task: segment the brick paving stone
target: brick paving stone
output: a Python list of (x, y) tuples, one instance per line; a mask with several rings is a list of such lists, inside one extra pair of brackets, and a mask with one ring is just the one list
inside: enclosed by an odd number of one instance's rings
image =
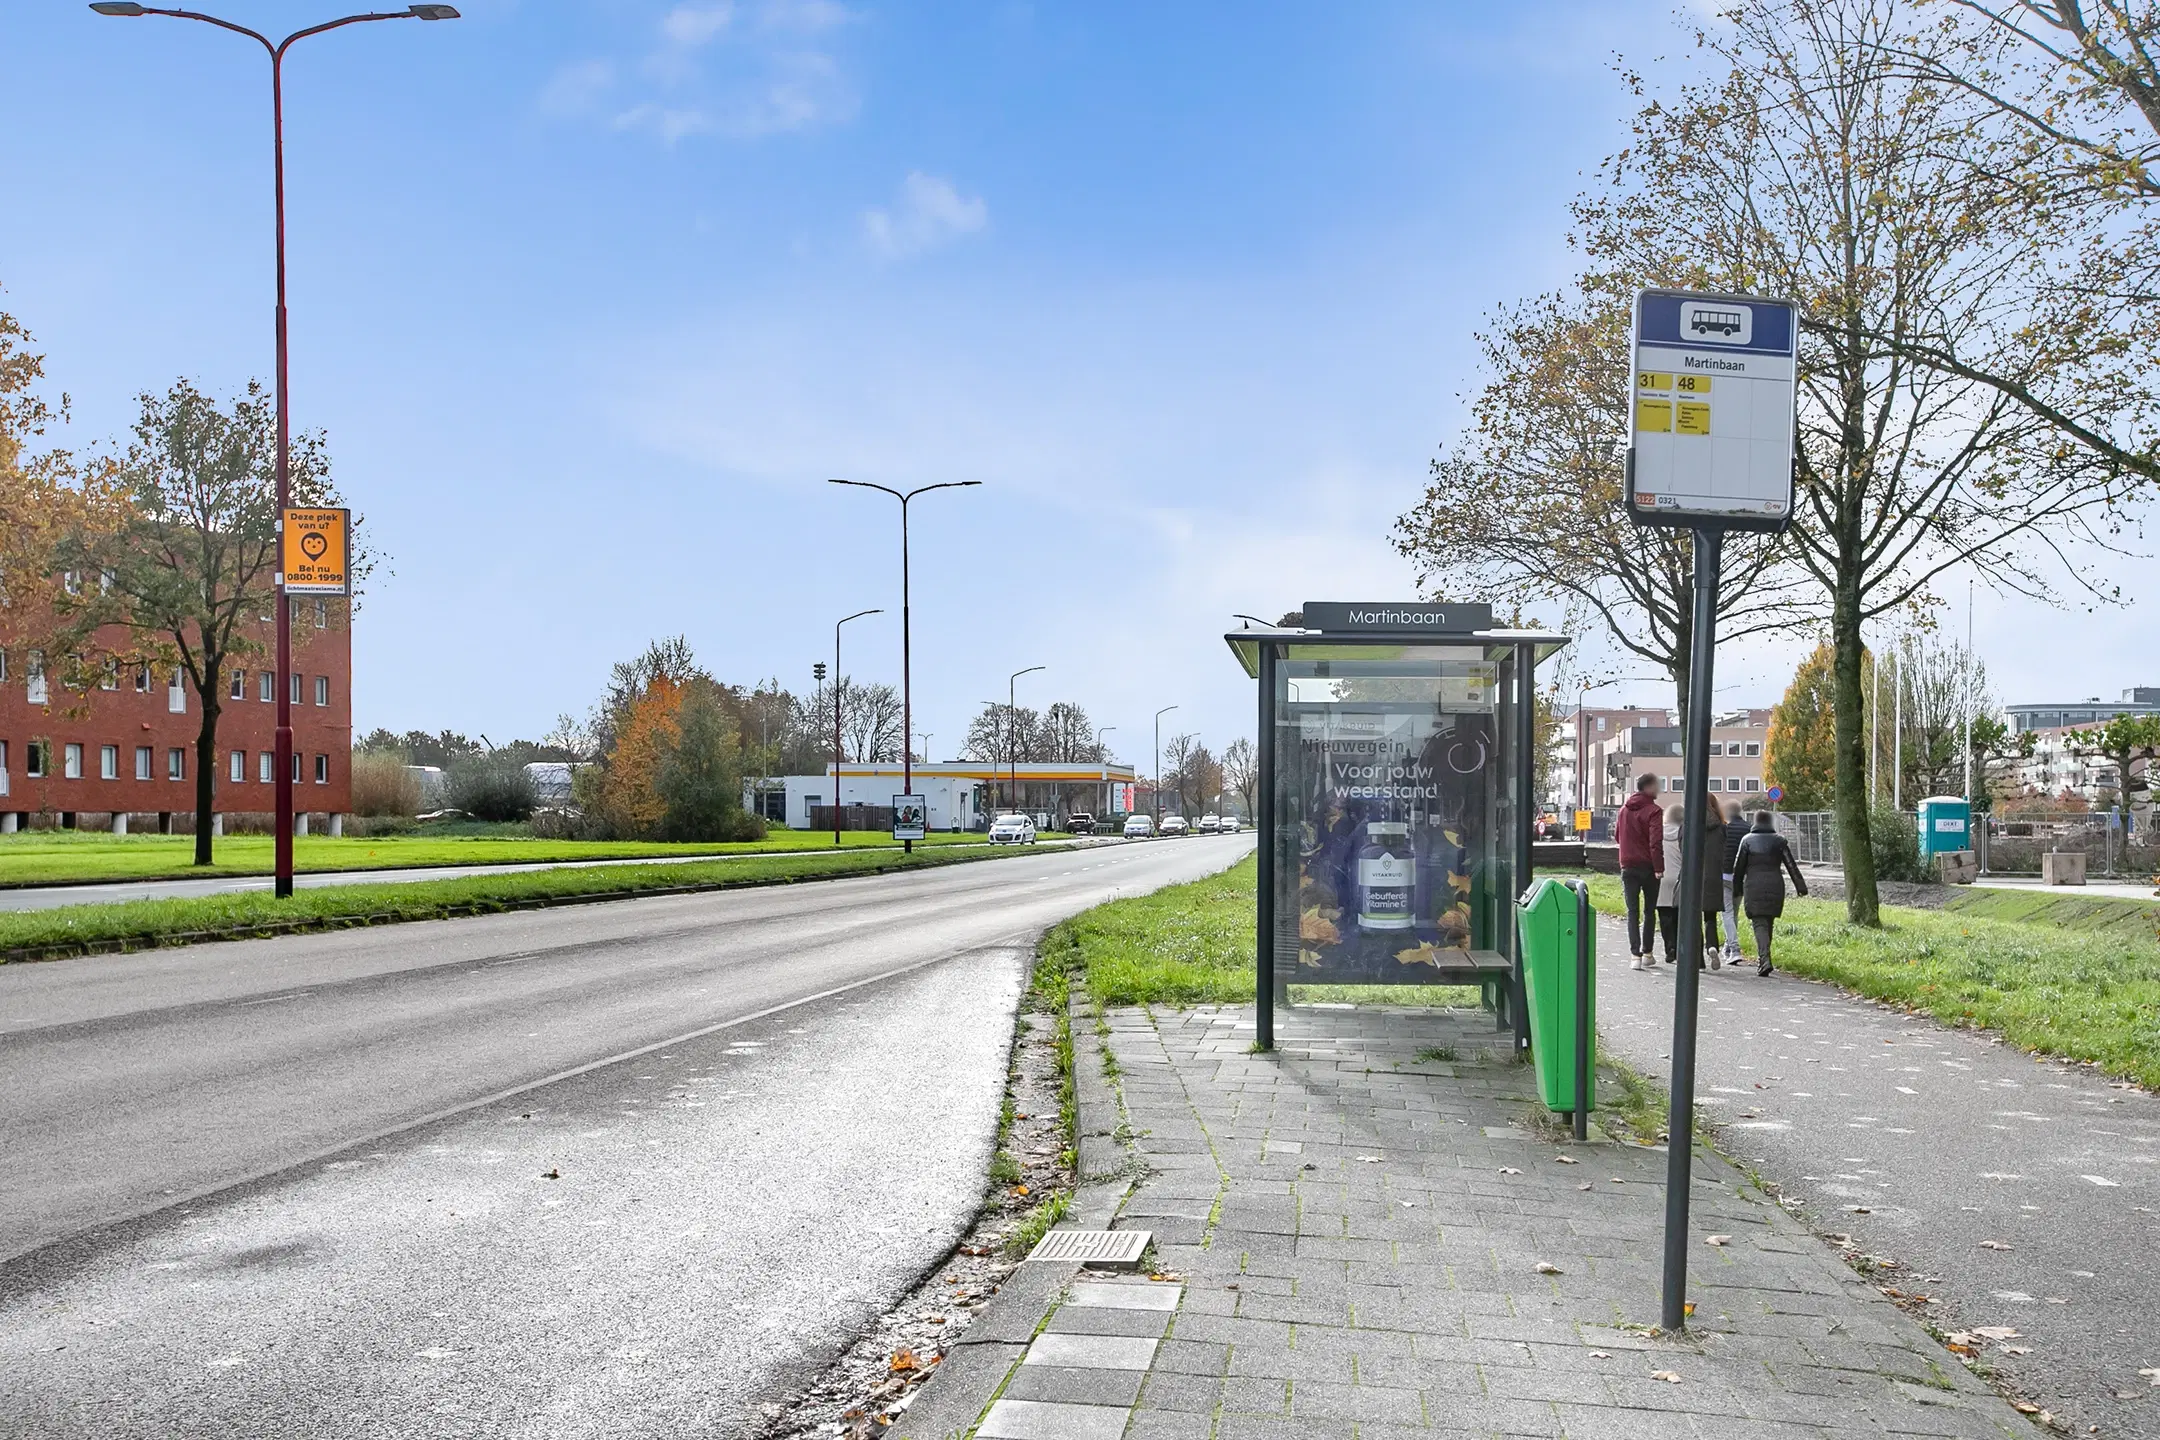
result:
[(986, 1440), (1104, 1440), (1120, 1440), (1129, 1414), (1123, 1407), (1090, 1406), (1001, 1399), (992, 1406), (985, 1420), (975, 1433)]
[(1145, 1372), (1134, 1370), (1067, 1368), (1043, 1365), (1021, 1365), (1002, 1392), (1003, 1398), (1131, 1408), (1139, 1396)]

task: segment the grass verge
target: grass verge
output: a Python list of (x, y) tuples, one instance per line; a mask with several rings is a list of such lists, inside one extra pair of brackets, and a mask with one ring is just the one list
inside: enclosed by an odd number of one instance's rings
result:
[(536, 871), (395, 884), (366, 884), (305, 889), (282, 901), (264, 892), (64, 907), (40, 911), (0, 912), (0, 960), (24, 960), (389, 923), (426, 920), (647, 895), (742, 888), (870, 875), (1000, 858), (1028, 852), (1020, 849), (946, 849), (905, 855), (895, 850), (857, 850), (826, 854), (755, 857), (700, 863)]
[[(1255, 997), (1255, 951), (1256, 859), (1249, 857), (1216, 876), (1097, 906), (1050, 929), (1041, 945), (1041, 960), (1084, 984), (1098, 1006), (1142, 1004), (1174, 1006), (1251, 1002)], [(1480, 997), (1476, 988), (1448, 986), (1293, 985), (1292, 997), (1299, 1002), (1373, 1005), (1476, 1006)]]
[[(1849, 924), (1841, 902), (1789, 899), (1776, 934), (1776, 964), (1790, 973), (1835, 983), (1856, 993), (1952, 1025), (1989, 1029), (2021, 1049), (2083, 1062), (2160, 1090), (2160, 938), (2123, 925), (2111, 906), (2139, 909), (2138, 902), (2002, 891), (1961, 897), (1959, 908), (1933, 911), (1883, 906), (1883, 928), (1871, 930)], [(1625, 914), (1617, 877), (1591, 876), (1593, 904), (1603, 912)], [(2073, 917), (2054, 907), (2073, 904), (2088, 923), (2072, 929)], [(1752, 954), (1752, 935), (1743, 930), (1743, 945)]]
[[(883, 832), (843, 832), (843, 845), (832, 848), (829, 833), (776, 831), (757, 841), (725, 844), (544, 840), (500, 833), (361, 837), (296, 836), (295, 869), (312, 872), (692, 856), (754, 855), (817, 850), (897, 849), (899, 845)], [(232, 876), (268, 875), (273, 867), (273, 839), (265, 834), (218, 837), (212, 866), (193, 865), (193, 837), (45, 830), (0, 837), (0, 887)], [(921, 845), (981, 842), (981, 836), (941, 834), (928, 837)]]

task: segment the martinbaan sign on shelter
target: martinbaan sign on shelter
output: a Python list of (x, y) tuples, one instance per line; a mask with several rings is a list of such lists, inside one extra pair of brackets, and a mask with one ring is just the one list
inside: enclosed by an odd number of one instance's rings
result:
[(1793, 506), (1797, 309), (1790, 301), (1646, 290), (1637, 297), (1633, 354), (1634, 386), (1627, 489), (1629, 513), (1638, 524), (1693, 526), (1710, 519), (1727, 529), (1783, 530)]
[(1419, 634), (1466, 633), (1487, 630), (1493, 625), (1491, 605), (1480, 603), (1411, 602), (1308, 602), (1301, 612), (1304, 628), (1332, 632)]

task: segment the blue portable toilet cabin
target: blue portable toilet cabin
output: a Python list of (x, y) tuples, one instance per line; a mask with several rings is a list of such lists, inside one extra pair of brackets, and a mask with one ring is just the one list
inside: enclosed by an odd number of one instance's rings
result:
[(1939, 796), (1923, 799), (1918, 806), (1919, 848), (1923, 857), (1971, 849), (1971, 803), (1962, 797)]

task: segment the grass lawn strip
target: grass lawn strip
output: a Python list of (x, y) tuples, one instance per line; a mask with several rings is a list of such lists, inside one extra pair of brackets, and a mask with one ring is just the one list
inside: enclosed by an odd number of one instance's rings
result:
[(1945, 910), (1965, 917), (2053, 925), (2068, 929), (2095, 931), (2133, 938), (2160, 936), (2160, 897), (2148, 902), (2109, 896), (2022, 889), (2002, 889), (1976, 886), (1959, 888), (1946, 899)]
[[(547, 840), (515, 835), (403, 835), (368, 837), (296, 836), (296, 870), (314, 872), (697, 856), (752, 855), (833, 849), (829, 834), (777, 830), (758, 841), (722, 844)], [(193, 865), (193, 836), (137, 835), (115, 836), (105, 832), (45, 830), (0, 837), (0, 888), (138, 880), (268, 875), (273, 866), (273, 839), (265, 834), (218, 837), (212, 866)], [(881, 831), (844, 831), (841, 850), (898, 848), (900, 844)], [(975, 834), (937, 834), (917, 844), (982, 843)]]
[(837, 853), (736, 858), (703, 863), (546, 870), (397, 884), (366, 884), (302, 890), (282, 901), (264, 892), (76, 906), (0, 914), (0, 959), (17, 961), (366, 925), (426, 920), (619, 898), (740, 888), (890, 873), (1032, 853), (1026, 847), (925, 850), (910, 856), (893, 849), (856, 849)]
[[(1159, 1005), (1179, 1007), (1218, 1003), (1251, 1003), (1255, 997), (1255, 950), (1256, 858), (1250, 856), (1216, 876), (1097, 906), (1050, 929), (1039, 952), (1047, 964), (1076, 973), (1097, 1005)], [(1480, 995), (1475, 987), (1433, 986), (1292, 985), (1293, 1000), (1304, 1003), (1476, 1006)]]
[[(2151, 1089), (2160, 1089), (2160, 941), (2152, 926), (2124, 925), (2119, 912), (2145, 909), (2139, 902), (2080, 896), (2070, 908), (2058, 897), (2013, 891), (1975, 892), (1943, 912), (1883, 906), (1883, 928), (1871, 931), (1848, 923), (1842, 902), (1790, 899), (1777, 929), (1776, 964), (1793, 974), (1832, 982), (1863, 996), (1953, 1025), (1989, 1029), (2021, 1049), (2087, 1063)], [(1618, 877), (1591, 876), (1593, 903), (1602, 913), (1625, 914)], [(1752, 954), (1752, 934), (1743, 926), (1742, 944)]]

